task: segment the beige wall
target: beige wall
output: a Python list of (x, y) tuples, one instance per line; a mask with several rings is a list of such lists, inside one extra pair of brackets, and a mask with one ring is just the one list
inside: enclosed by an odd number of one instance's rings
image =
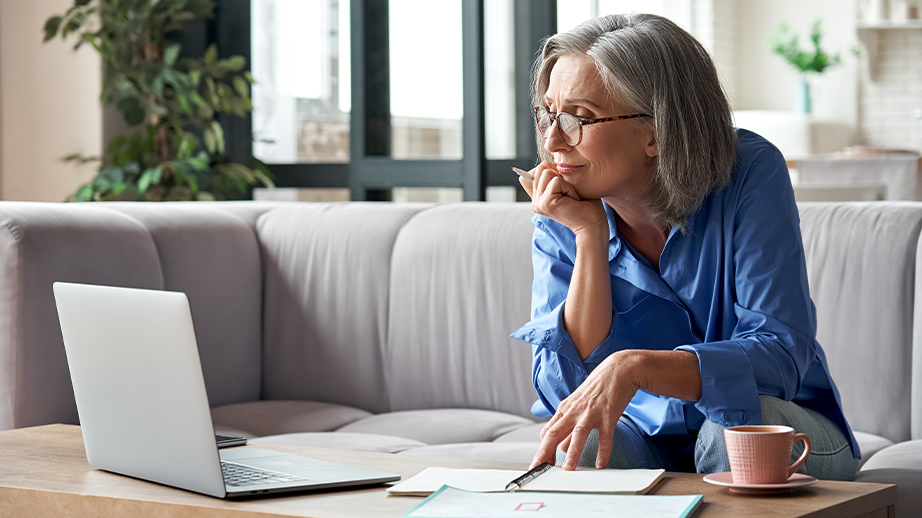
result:
[(831, 151), (853, 143), (858, 139), (858, 73), (862, 60), (852, 55), (849, 50), (859, 43), (856, 32), (857, 18), (857, 0), (736, 0), (737, 47), (733, 101), (735, 110), (794, 110), (799, 77), (796, 70), (771, 52), (766, 42), (782, 21), (787, 21), (795, 32), (799, 33), (801, 46), (810, 45), (809, 33), (812, 22), (822, 18), (824, 31), (823, 49), (840, 53), (842, 64), (825, 72), (814, 80), (813, 117), (815, 127), (813, 131), (814, 151)]
[(71, 153), (99, 155), (102, 149), (102, 112), (98, 99), (101, 86), (100, 61), (97, 54), (87, 45), (76, 53), (72, 51), (73, 42), (63, 42), (59, 39), (43, 44), (42, 28), (46, 19), (52, 15), (63, 13), (73, 2), (69, 0), (0, 0), (0, 197), (4, 200), (61, 201), (81, 184), (94, 176), (94, 165), (80, 167), (60, 162), (60, 158)]

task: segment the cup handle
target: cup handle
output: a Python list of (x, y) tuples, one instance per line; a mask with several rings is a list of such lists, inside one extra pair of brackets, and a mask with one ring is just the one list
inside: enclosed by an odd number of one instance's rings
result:
[(800, 457), (788, 468), (788, 478), (790, 478), (805, 461), (811, 452), (812, 450), (812, 443), (809, 437), (806, 434), (798, 433), (794, 435), (794, 444), (799, 440), (804, 440), (804, 450)]

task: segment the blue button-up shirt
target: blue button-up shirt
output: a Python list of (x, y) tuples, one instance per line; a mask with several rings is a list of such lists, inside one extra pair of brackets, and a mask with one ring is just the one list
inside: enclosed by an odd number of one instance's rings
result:
[(748, 131), (738, 130), (738, 160), (729, 186), (707, 197), (700, 209), (691, 216), (685, 234), (673, 227), (660, 257), (659, 272), (617, 234), (615, 212), (605, 203), (610, 228), (609, 259), (612, 301), (611, 333), (582, 361), (563, 323), (564, 306), (575, 261), (576, 243), (571, 230), (540, 214), (534, 217), (532, 320), (511, 336), (533, 344), (533, 384), (539, 398), (531, 410), (538, 416), (552, 415), (562, 400), (571, 394), (606, 357), (623, 349), (686, 350), (698, 355), (703, 394), (698, 402), (683, 401), (639, 391), (624, 412), (648, 435), (685, 434), (699, 429), (704, 419), (726, 426), (761, 424), (760, 394), (770, 395), (814, 410), (834, 421), (849, 438), (855, 458), (861, 453), (842, 412), (840, 395), (830, 375), (825, 355), (816, 338), (816, 313), (809, 291), (798, 213), (786, 164), (778, 150), (764, 139)]

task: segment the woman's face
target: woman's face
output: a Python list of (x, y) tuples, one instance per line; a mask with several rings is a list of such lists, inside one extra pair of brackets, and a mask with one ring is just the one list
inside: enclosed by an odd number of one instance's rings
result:
[[(582, 140), (577, 146), (571, 146), (562, 139), (555, 125), (545, 141), (544, 147), (552, 156), (557, 169), (566, 181), (572, 185), (582, 199), (595, 199), (606, 198), (611, 201), (635, 199), (642, 191), (652, 167), (652, 159), (657, 153), (656, 144), (651, 131), (638, 131), (631, 120), (619, 120), (583, 126)], [(566, 112), (574, 116), (592, 119), (630, 114), (622, 104), (608, 95), (594, 64), (587, 55), (563, 55), (555, 64), (551, 72), (548, 89), (545, 95), (545, 106), (551, 113)]]

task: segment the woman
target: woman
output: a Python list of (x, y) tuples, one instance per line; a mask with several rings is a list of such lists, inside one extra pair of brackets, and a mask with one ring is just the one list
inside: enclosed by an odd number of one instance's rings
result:
[(544, 161), (531, 171), (534, 180), (519, 179), (532, 198), (534, 212), (532, 321), (512, 335), (534, 345), (533, 382), (539, 398), (532, 410), (536, 415), (553, 416), (541, 432), (542, 443), (532, 463), (559, 461), (566, 470), (579, 465), (621, 468), (643, 467), (709, 473), (729, 470), (722, 428), (746, 424), (785, 424), (812, 437), (813, 453), (801, 470), (817, 478), (851, 480), (861, 455), (844, 415), (822, 348), (815, 340), (815, 309), (809, 295), (798, 214), (785, 162), (775, 147), (754, 133), (733, 129), (729, 106), (708, 53), (693, 37), (666, 19), (648, 14), (598, 18), (547, 40), (534, 73), (535, 118)]

